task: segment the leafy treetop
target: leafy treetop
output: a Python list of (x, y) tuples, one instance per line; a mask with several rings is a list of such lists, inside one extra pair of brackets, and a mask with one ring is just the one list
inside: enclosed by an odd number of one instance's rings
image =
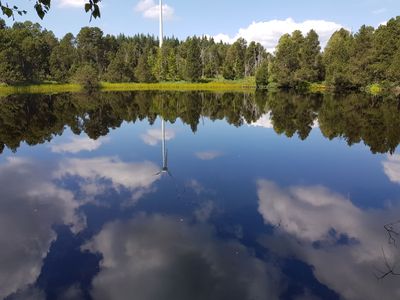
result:
[[(15, 14), (21, 15), (21, 16), (27, 13), (27, 11), (15, 5), (12, 5), (7, 2), (0, 0), (0, 7), (2, 14), (10, 18), (10, 17), (14, 18)], [(90, 12), (90, 19), (101, 17), (99, 4), (101, 0), (86, 0), (88, 1), (84, 4), (84, 8), (86, 12)], [(46, 14), (50, 10), (51, 6), (51, 0), (36, 0), (34, 6), (35, 11), (42, 20)]]

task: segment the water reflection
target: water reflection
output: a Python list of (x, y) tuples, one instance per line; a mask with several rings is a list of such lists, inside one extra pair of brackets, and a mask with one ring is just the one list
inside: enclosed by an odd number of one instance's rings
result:
[[(400, 261), (400, 251), (390, 243), (383, 224), (396, 224), (400, 214), (400, 158), (395, 151), (400, 140), (398, 100), (391, 98), (370, 98), (359, 95), (334, 96), (281, 94), (205, 93), (165, 93), (140, 92), (99, 94), (90, 99), (83, 95), (19, 96), (0, 99), (0, 146), (17, 152), (4, 151), (0, 157), (0, 183), (2, 190), (0, 201), (0, 299), (229, 299), (396, 299), (400, 293), (398, 278), (389, 276), (380, 282), (375, 278)], [(161, 179), (170, 176), (170, 156), (173, 162), (173, 182)]]
[(267, 224), (275, 225), (275, 235), (265, 237), (262, 243), (280, 255), (287, 256), (293, 256), (313, 266), (315, 275), (320, 282), (328, 286), (347, 299), (392, 299), (397, 298), (400, 292), (397, 280), (378, 281), (374, 275), (380, 276), (387, 266), (384, 257), (392, 266), (400, 260), (400, 254), (397, 248), (390, 246), (387, 242), (387, 236), (383, 233), (382, 224), (389, 219), (397, 219), (400, 214), (400, 206), (393, 204), (378, 210), (364, 210), (357, 207), (348, 198), (320, 186), (311, 187), (301, 186), (282, 188), (272, 182), (265, 180), (258, 180), (259, 211)]
[(172, 177), (172, 175), (169, 170), (168, 165), (168, 150), (166, 144), (166, 135), (165, 122), (163, 118), (161, 118), (161, 127), (162, 127), (161, 131), (162, 141), (161, 140), (162, 148), (162, 166), (161, 170), (155, 175), (162, 175), (166, 174)]
[(8, 295), (23, 289), (28, 285), (34, 283), (40, 274), (43, 262), (49, 250), (51, 244), (56, 238), (56, 232), (52, 229), (55, 224), (68, 224), (74, 232), (80, 232), (85, 226), (85, 218), (76, 212), (76, 208), (80, 205), (78, 201), (70, 191), (51, 183), (51, 175), (46, 168), (39, 164), (27, 159), (10, 158), (0, 166), (1, 199), (0, 204), (0, 266), (0, 298), (4, 299)]
[[(398, 99), (391, 97), (371, 97), (361, 94), (339, 95), (299, 95), (287, 93), (267, 94), (260, 93), (252, 94), (231, 93), (217, 94), (202, 92), (171, 92), (165, 93), (143, 92), (133, 93), (104, 93), (90, 96), (75, 94), (69, 94), (46, 96), (35, 95), (6, 97), (1, 99), (0, 114), (0, 149), (8, 148), (16, 151), (22, 141), (32, 145), (43, 143), (62, 133), (67, 125), (76, 135), (85, 132), (92, 140), (108, 134), (110, 129), (120, 127), (124, 121), (131, 122), (147, 119), (152, 125), (159, 115), (166, 121), (173, 123), (179, 118), (196, 133), (202, 116), (214, 120), (224, 119), (230, 124), (237, 126), (248, 124), (259, 124), (268, 128), (273, 127), (276, 132), (291, 137), (296, 134), (302, 139), (306, 139), (317, 123), (325, 138), (331, 139), (339, 137), (345, 139), (349, 145), (363, 142), (368, 145), (373, 153), (394, 152), (400, 141), (400, 108)], [(160, 140), (159, 134), (151, 129), (141, 137), (147, 144), (154, 145)], [(175, 133), (166, 130), (166, 140), (173, 138)], [(81, 145), (90, 149), (98, 145)], [(74, 140), (73, 143), (83, 142)]]
[(234, 241), (219, 241), (216, 236), (212, 227), (205, 225), (190, 225), (181, 221), (176, 217), (138, 215), (133, 219), (127, 222), (118, 222), (107, 224), (101, 232), (84, 247), (91, 251), (100, 252), (103, 257), (100, 272), (94, 279), (92, 293), (93, 299), (130, 299), (133, 294), (138, 299), (276, 299), (279, 293), (278, 286), (277, 270), (273, 267), (256, 258), (242, 245)]

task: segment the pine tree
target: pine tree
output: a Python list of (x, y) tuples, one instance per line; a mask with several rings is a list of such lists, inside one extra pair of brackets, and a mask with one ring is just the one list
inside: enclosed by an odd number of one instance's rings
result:
[(145, 51), (139, 58), (138, 64), (135, 70), (135, 76), (138, 81), (141, 82), (147, 83), (154, 82), (155, 80), (154, 76), (152, 74), (150, 64), (149, 65), (148, 51)]
[(321, 49), (318, 34), (313, 30), (311, 30), (304, 39), (299, 52), (299, 68), (295, 75), (297, 81), (302, 82), (316, 82), (323, 79), (321, 78), (322, 72), (321, 55), (320, 51)]
[(295, 31), (292, 35), (286, 34), (281, 37), (278, 44), (272, 64), (271, 71), (271, 75), (272, 79), (278, 86), (286, 88), (292, 88), (298, 86), (299, 81), (296, 77), (296, 73), (300, 68), (300, 51), (304, 42), (304, 37), (300, 31)]
[(351, 53), (353, 38), (349, 31), (341, 29), (334, 33), (328, 42), (327, 46), (324, 53), (324, 62), (326, 70), (326, 80), (327, 84), (338, 89), (344, 89), (354, 87), (351, 78), (350, 66), (349, 64)]
[(61, 40), (59, 44), (53, 50), (50, 56), (50, 71), (53, 78), (57, 81), (63, 82), (67, 81), (72, 74), (73, 70), (72, 69), (73, 64), (76, 63), (77, 59), (75, 44), (75, 38), (71, 33), (67, 33)]
[(201, 63), (200, 50), (199, 41), (197, 37), (192, 37), (194, 38), (190, 38), (186, 41), (187, 45), (187, 52), (185, 70), (186, 80), (194, 82), (200, 80), (202, 75), (202, 67)]

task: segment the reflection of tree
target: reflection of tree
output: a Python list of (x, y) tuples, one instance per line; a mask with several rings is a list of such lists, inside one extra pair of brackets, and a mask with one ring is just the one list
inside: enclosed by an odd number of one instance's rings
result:
[(320, 95), (300, 95), (289, 93), (278, 93), (276, 94), (272, 94), (268, 99), (268, 106), (271, 111), (271, 118), (274, 126), (274, 130), (279, 134), (284, 134), (289, 137), (292, 137), (296, 132), (302, 140), (306, 139), (311, 131), (315, 121), (316, 121), (318, 115), (317, 113), (321, 105), (322, 99)]
[(330, 139), (338, 137), (344, 138), (350, 146), (362, 141), (369, 146), (373, 153), (379, 153), (394, 152), (400, 141), (400, 117), (398, 105), (398, 100), (394, 98), (375, 98), (357, 94), (349, 94), (351, 95), (337, 97), (331, 96), (326, 96), (324, 100), (318, 116), (321, 130), (324, 136)]
[(103, 93), (90, 95), (78, 94), (63, 94), (50, 96), (38, 95), (24, 95), (12, 96), (0, 99), (0, 149), (2, 150), (6, 147), (15, 151), (19, 147), (21, 142), (25, 142), (30, 145), (40, 144), (51, 140), (53, 136), (62, 134), (66, 126), (70, 127), (74, 134), (79, 134), (84, 131), (90, 138), (95, 139), (108, 134), (110, 129), (119, 128), (124, 121), (131, 122), (147, 119), (150, 124), (154, 123), (158, 116), (162, 116), (167, 121), (173, 123), (179, 118), (195, 132), (202, 116), (214, 119), (225, 119), (231, 124), (239, 126), (243, 124), (243, 119), (249, 122), (253, 122), (260, 118), (264, 111), (255, 107), (254, 94), (220, 94), (193, 92), (189, 93), (183, 92), (138, 92), (136, 93)]
[(6, 147), (15, 151), (23, 141), (32, 146), (52, 140), (53, 136), (62, 134), (65, 127), (69, 127), (76, 135), (85, 132), (90, 138), (95, 139), (108, 134), (109, 130), (120, 127), (123, 122), (134, 122), (146, 120), (152, 125), (159, 115), (167, 122), (174, 123), (178, 118), (191, 127), (192, 131), (197, 132), (201, 117), (206, 117), (212, 120), (226, 120), (230, 125), (239, 126), (256, 121), (269, 110), (274, 129), (277, 133), (292, 137), (295, 133), (303, 140), (307, 138), (317, 120), (323, 135), (330, 139), (339, 137), (345, 139), (350, 146), (362, 141), (369, 146), (373, 153), (394, 152), (400, 141), (400, 118), (398, 100), (390, 98), (372, 98), (359, 93), (345, 96), (299, 95), (288, 93), (267, 94), (263, 93), (248, 94), (244, 93), (178, 92), (150, 92), (101, 93), (88, 96), (83, 94), (35, 95), (25, 95), (11, 96), (0, 99), (0, 151)]

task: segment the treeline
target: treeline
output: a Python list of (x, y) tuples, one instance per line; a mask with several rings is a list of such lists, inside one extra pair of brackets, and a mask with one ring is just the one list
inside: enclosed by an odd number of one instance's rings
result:
[(97, 27), (83, 27), (75, 38), (71, 33), (66, 34), (61, 40), (57, 39), (51, 31), (43, 30), (39, 24), (34, 24), (30, 22), (16, 23), (10, 28), (5, 27), (4, 21), (0, 21), (0, 81), (9, 84), (28, 82), (38, 82), (46, 80), (54, 80), (58, 82), (67, 82), (73, 80), (75, 76), (85, 75), (90, 70), (99, 79), (110, 82), (145, 82), (168, 81), (199, 81), (203, 79), (214, 78), (223, 76), (228, 79), (236, 79), (255, 75), (255, 71), (267, 54), (262, 46), (253, 42), (248, 45), (242, 38), (231, 46), (227, 44), (217, 43), (211, 38), (203, 37), (192, 37), (180, 42), (177, 38), (166, 38), (161, 51), (158, 46), (158, 40), (154, 36), (144, 35), (135, 35), (134, 37), (106, 35)]
[(16, 23), (11, 27), (6, 27), (4, 21), (0, 19), (0, 82), (12, 84), (50, 80), (60, 82), (74, 81), (80, 78), (116, 82), (196, 81), (223, 78), (233, 80), (255, 75), (258, 87), (276, 86), (283, 88), (306, 88), (310, 83), (323, 82), (328, 86), (338, 89), (355, 89), (377, 83), (391, 87), (400, 86), (400, 16), (377, 28), (362, 26), (356, 34), (343, 29), (334, 33), (323, 51), (317, 34), (313, 29), (304, 36), (299, 30), (282, 36), (273, 55), (269, 54), (260, 43), (248, 43), (241, 38), (231, 45), (220, 42), (216, 43), (211, 37), (190, 37), (183, 41), (173, 37), (165, 40), (163, 48), (159, 50), (157, 37), (147, 35), (123, 36), (104, 35), (100, 29), (95, 27), (85, 27), (75, 36), (69, 32), (59, 41), (51, 31), (43, 30), (40, 25), (29, 22)]
[(292, 93), (228, 93), (220, 94), (204, 92), (127, 92), (123, 93), (96, 93), (89, 96), (85, 94), (31, 95), (8, 96), (0, 99), (0, 153), (6, 148), (16, 151), (22, 142), (32, 145), (48, 142), (56, 135), (61, 135), (67, 127), (75, 134), (86, 133), (90, 138), (95, 139), (108, 134), (110, 130), (120, 127), (124, 122), (133, 123), (145, 120), (152, 125), (159, 116), (172, 123), (179, 119), (196, 132), (203, 116), (212, 120), (223, 120), (234, 126), (241, 126), (258, 121), (263, 115), (269, 114), (275, 132), (291, 137), (295, 135), (302, 139), (306, 139), (317, 123), (322, 133), (327, 139), (340, 138), (346, 140), (349, 145), (365, 142), (373, 153), (394, 153), (400, 142), (400, 108), (398, 100), (394, 96), (386, 97), (377, 97), (367, 96), (359, 93), (337, 96), (330, 94), (322, 95), (318, 94), (300, 95)]

